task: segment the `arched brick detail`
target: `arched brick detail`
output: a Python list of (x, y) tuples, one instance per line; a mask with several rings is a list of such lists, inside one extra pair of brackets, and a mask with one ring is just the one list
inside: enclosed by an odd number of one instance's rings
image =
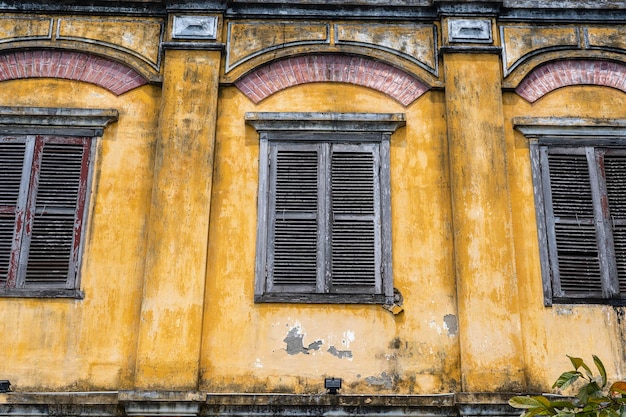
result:
[(367, 58), (341, 55), (313, 55), (288, 58), (265, 65), (235, 82), (236, 86), (249, 98), (256, 103), (277, 92), (296, 85), (317, 82), (340, 82), (364, 86), (381, 92), (393, 98), (402, 104), (407, 106), (427, 91), (428, 87), (410, 74), (384, 63)]
[(0, 81), (16, 79), (33, 78), (51, 78), (77, 80), (95, 84), (104, 88), (115, 94), (120, 95), (132, 89), (147, 83), (145, 79), (133, 69), (114, 61), (81, 52), (52, 50), (27, 50), (7, 52), (0, 54)]
[(582, 85), (594, 85), (611, 87), (626, 92), (626, 65), (614, 62), (594, 60), (562, 60), (547, 63), (537, 68), (525, 77), (515, 91), (521, 96), (530, 102), (534, 102), (548, 93), (563, 86)]

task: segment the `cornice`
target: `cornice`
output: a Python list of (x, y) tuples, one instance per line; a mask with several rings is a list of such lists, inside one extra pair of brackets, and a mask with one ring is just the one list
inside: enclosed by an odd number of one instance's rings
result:
[(425, 21), (448, 16), (493, 16), (502, 21), (523, 21), (564, 23), (587, 22), (619, 23), (626, 22), (626, 10), (622, 0), (389, 0), (385, 1), (377, 0), (256, 0), (252, 1), (236, 0), (60, 0), (53, 1), (34, 0), (0, 0), (0, 12), (109, 15), (120, 16), (165, 16), (169, 13), (223, 13), (226, 18), (301, 19), (319, 19), (328, 18), (348, 20), (352, 19), (371, 20), (375, 19)]

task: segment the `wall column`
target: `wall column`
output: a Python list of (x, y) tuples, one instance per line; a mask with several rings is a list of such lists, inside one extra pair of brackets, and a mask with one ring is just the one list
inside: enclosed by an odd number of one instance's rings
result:
[[(511, 203), (507, 177), (501, 83), (501, 66), (497, 48), (492, 46), (473, 49), (466, 47), (444, 47), (444, 73), (446, 81), (445, 97), (450, 160), (456, 276), (459, 318), (462, 386), (463, 392), (494, 391), (520, 391), (525, 385), (512, 229)], [(491, 20), (482, 18), (483, 26), (490, 30)], [(476, 28), (477, 23), (464, 20), (460, 22)]]
[(136, 370), (136, 389), (196, 389), (198, 381), (211, 192), (218, 87), (221, 52), (217, 50), (186, 50), (178, 49), (166, 49), (159, 134), (156, 147), (152, 204), (148, 226), (148, 241), (145, 262), (144, 290), (139, 329)]

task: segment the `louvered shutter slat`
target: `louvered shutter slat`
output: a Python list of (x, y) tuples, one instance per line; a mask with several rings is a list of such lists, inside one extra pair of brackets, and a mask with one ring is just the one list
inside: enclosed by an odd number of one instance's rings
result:
[(278, 149), (276, 155), (273, 212), (274, 219), (273, 238), (273, 256), (270, 265), (273, 286), (284, 291), (296, 291), (304, 288), (315, 289), (317, 280), (317, 252), (318, 248), (317, 235), (318, 175), (318, 152), (314, 150), (299, 150)]
[(12, 245), (14, 239), (15, 217), (20, 189), (24, 160), (25, 148), (25, 144), (17, 141), (8, 141), (4, 142), (0, 142), (0, 246), (0, 287), (4, 286), (7, 278)]
[(597, 247), (595, 241), (596, 234), (594, 225), (556, 224), (556, 229), (559, 271), (561, 279), (561, 289), (566, 292), (601, 292), (602, 288), (600, 277), (600, 268)]
[(35, 214), (33, 223), (25, 281), (26, 286), (46, 286), (63, 287), (66, 283), (73, 258), (74, 237), (77, 224), (77, 210), (81, 188), (84, 184), (84, 158), (85, 147), (81, 144), (49, 144), (44, 145), (37, 190)]
[(622, 297), (626, 297), (626, 155), (620, 155), (606, 154), (604, 163), (607, 193), (609, 202), (614, 245), (620, 293)]
[(558, 256), (558, 271), (561, 289), (566, 295), (593, 295), (601, 292), (602, 286), (598, 254), (596, 232), (594, 224), (594, 211), (588, 166), (585, 154), (570, 154), (550, 153), (548, 157), (549, 163), (552, 207), (554, 218), (555, 243)]
[(356, 287), (371, 292), (375, 290), (377, 279), (376, 225), (375, 206), (375, 166), (373, 152), (355, 152), (333, 151), (331, 161), (331, 195), (332, 217), (331, 235), (332, 267), (332, 289), (339, 292), (346, 291), (354, 291)]

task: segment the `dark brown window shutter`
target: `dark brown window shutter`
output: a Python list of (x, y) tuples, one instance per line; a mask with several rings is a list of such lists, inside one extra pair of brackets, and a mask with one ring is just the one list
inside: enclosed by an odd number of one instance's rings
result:
[(296, 292), (301, 291), (315, 291), (317, 285), (318, 221), (318, 184), (319, 150), (310, 146), (300, 150), (293, 147), (286, 146), (275, 149), (271, 168), (275, 193), (270, 199), (270, 208), (273, 219), (273, 226), (270, 231), (270, 242), (274, 242), (270, 249), (270, 261), (268, 266), (271, 285), (274, 291)]
[(373, 151), (349, 151), (344, 146), (341, 151), (333, 151), (331, 159), (331, 268), (331, 290), (338, 292), (357, 292), (368, 289), (373, 293), (376, 288), (378, 263), (377, 250), (377, 228), (375, 199), (376, 183), (377, 182)]
[(88, 161), (88, 142), (84, 139), (60, 139), (48, 139), (43, 145), (40, 162), (38, 161), (38, 180), (32, 187), (32, 194), (36, 196), (30, 207), (35, 207), (32, 221), (32, 232), (30, 236), (28, 259), (25, 280), (25, 287), (53, 287), (57, 288), (72, 287), (76, 264), (86, 184)]
[(552, 272), (557, 274), (560, 285), (560, 291), (566, 296), (599, 296), (602, 292), (602, 283), (598, 253), (596, 232), (594, 218), (594, 210), (588, 164), (585, 153), (561, 153), (557, 150), (549, 152), (548, 156), (549, 164), (552, 210), (554, 225), (555, 242), (551, 242), (557, 253), (558, 265), (557, 270)]
[(0, 171), (0, 288), (6, 285), (12, 248), (15, 237), (16, 214), (17, 210), (24, 162), (25, 148), (24, 142), (5, 138), (0, 144), (0, 165), (2, 168)]
[(619, 289), (621, 297), (626, 297), (626, 155), (606, 154), (604, 160), (604, 164), (606, 183), (611, 219), (615, 256), (617, 267), (617, 271), (619, 282)]

